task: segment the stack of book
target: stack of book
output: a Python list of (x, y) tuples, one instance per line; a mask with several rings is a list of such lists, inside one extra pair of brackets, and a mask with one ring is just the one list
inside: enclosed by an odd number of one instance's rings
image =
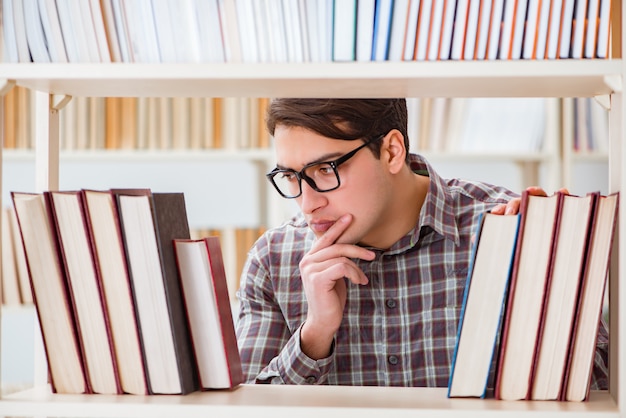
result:
[(485, 397), (491, 388), (495, 389), (495, 397), (504, 400), (545, 400), (582, 401), (588, 398), (595, 355), (598, 330), (600, 325), (620, 193), (604, 196), (597, 192), (577, 197), (560, 191), (549, 196), (522, 195), (520, 213), (515, 216), (503, 216), (486, 213), (482, 216), (468, 276), (448, 390), (449, 397)]
[[(106, 190), (48, 191), (41, 193), (11, 192), (26, 258), (34, 302), (41, 327), (52, 389), (55, 393), (144, 394), (185, 394), (201, 389), (233, 388), (243, 381), (219, 239), (214, 237), (191, 241), (183, 193), (153, 193), (148, 189), (113, 189)], [(198, 250), (182, 252), (188, 246), (197, 246)]]

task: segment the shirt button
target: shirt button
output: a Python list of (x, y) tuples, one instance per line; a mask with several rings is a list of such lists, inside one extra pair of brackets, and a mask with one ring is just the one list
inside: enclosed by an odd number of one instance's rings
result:
[(389, 357), (388, 355), (388, 362), (392, 365), (397, 365), (399, 360), (398, 357), (394, 355), (390, 355)]
[(306, 379), (306, 383), (311, 385), (316, 383), (317, 382), (317, 378), (314, 376), (308, 376)]
[(395, 308), (397, 304), (395, 299), (387, 299), (386, 302), (386, 306), (391, 309)]

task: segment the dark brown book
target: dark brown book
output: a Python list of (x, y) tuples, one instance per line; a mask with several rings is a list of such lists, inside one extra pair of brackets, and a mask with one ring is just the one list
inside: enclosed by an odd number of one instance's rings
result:
[(143, 355), (148, 378), (149, 392), (155, 394), (185, 394), (199, 389), (193, 349), (187, 323), (184, 302), (173, 247), (173, 239), (190, 239), (184, 195), (180, 193), (155, 193), (150, 195), (126, 194), (122, 191), (117, 191), (116, 197), (122, 228), (122, 235), (128, 266)]
[(505, 312), (495, 385), (495, 397), (504, 400), (519, 400), (529, 398), (536, 349), (542, 317), (546, 287), (548, 282), (551, 253), (556, 229), (557, 214), (563, 196), (557, 193), (547, 197), (530, 195), (525, 191), (522, 195), (520, 210), (520, 230), (514, 260), (509, 293)]
[(578, 302), (570, 353), (568, 360), (563, 392), (562, 400), (573, 401), (582, 401), (588, 399), (594, 362), (598, 331), (602, 313), (603, 302), (618, 214), (619, 198), (619, 192), (605, 196), (600, 196), (597, 201), (593, 217), (586, 257), (586, 262)]
[(39, 193), (30, 193), (12, 192), (11, 195), (16, 212), (21, 237), (25, 252), (34, 303), (42, 334), (42, 338), (48, 366), (50, 381), (53, 392), (57, 393), (74, 394), (89, 393), (90, 390), (73, 313), (72, 303), (69, 296), (64, 269), (59, 254), (56, 232), (51, 222), (48, 208), (43, 195)]
[(90, 385), (93, 392), (103, 394), (116, 394), (121, 393), (117, 370), (117, 366), (103, 293), (91, 247), (90, 237), (80, 191), (47, 191), (43, 193), (51, 210), (53, 223), (57, 233), (60, 253), (74, 309), (78, 333), (83, 350)]
[(117, 209), (113, 192), (106, 190), (82, 190), (81, 193), (85, 210), (92, 250), (103, 292), (104, 300), (115, 351), (121, 388), (123, 392), (138, 395), (148, 393), (148, 388), (132, 295)]
[(186, 307), (187, 317), (191, 333), (198, 369), (200, 385), (202, 389), (230, 389), (243, 382), (243, 375), (232, 315), (228, 287), (220, 241), (217, 235), (196, 240), (175, 240), (174, 245)]

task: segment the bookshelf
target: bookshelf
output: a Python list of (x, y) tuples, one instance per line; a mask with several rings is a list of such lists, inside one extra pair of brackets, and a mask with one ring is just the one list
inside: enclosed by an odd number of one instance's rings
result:
[[(60, 162), (58, 143), (58, 112), (53, 106), (67, 96), (230, 96), (300, 96), (381, 97), (394, 96), (427, 97), (433, 95), (447, 97), (594, 97), (611, 98), (611, 146), (609, 157), (611, 191), (620, 190), (626, 179), (621, 164), (626, 152), (621, 145), (625, 140), (622, 124), (626, 117), (622, 101), (622, 79), (626, 72), (622, 59), (611, 60), (467, 62), (272, 64), (0, 64), (0, 74), (8, 87), (13, 83), (37, 90), (35, 97), (36, 120), (35, 143), (36, 187), (40, 190), (57, 188)], [(625, 246), (617, 242), (611, 279), (611, 393), (594, 393), (589, 403), (532, 402), (507, 402), (491, 400), (447, 399), (445, 389), (343, 387), (275, 387), (244, 385), (233, 391), (203, 392), (185, 396), (156, 396), (50, 395), (45, 385), (0, 398), (0, 412), (12, 416), (123, 417), (197, 416), (252, 413), (262, 416), (318, 416), (322, 414), (337, 416), (352, 413), (369, 416), (384, 414), (437, 417), (470, 416), (600, 416), (615, 417), (626, 416), (626, 372), (624, 354), (626, 330), (626, 314), (618, 301), (626, 300), (625, 289), (618, 285), (626, 279), (617, 261), (626, 258)], [(626, 236), (621, 221), (620, 237)], [(623, 220), (626, 213), (623, 207), (619, 213)]]

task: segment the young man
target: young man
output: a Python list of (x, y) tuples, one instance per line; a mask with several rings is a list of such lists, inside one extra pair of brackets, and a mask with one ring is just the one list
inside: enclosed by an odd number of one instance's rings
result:
[[(409, 154), (406, 101), (402, 99), (278, 99), (271, 102), (266, 124), (275, 141), (276, 167), (267, 176), (280, 195), (296, 200), (301, 213), (289, 222), (264, 234), (252, 248), (245, 266), (239, 291), (240, 309), (237, 325), (238, 340), (246, 381), (261, 383), (407, 386), (447, 386), (476, 221), (481, 212), (518, 213), (519, 196), (503, 188), (477, 182), (442, 179), (421, 156)], [(595, 386), (606, 386), (606, 334), (602, 335)], [(546, 194), (541, 189), (533, 188), (534, 194)]]

